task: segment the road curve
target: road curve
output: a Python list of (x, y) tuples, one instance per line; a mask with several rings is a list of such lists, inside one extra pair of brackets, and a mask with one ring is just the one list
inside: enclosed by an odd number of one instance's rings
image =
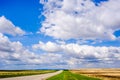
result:
[(0, 79), (1, 80), (44, 80), (48, 78), (61, 73), (63, 71), (61, 70), (56, 72), (44, 74), (36, 75), (28, 76), (16, 77), (8, 78), (4, 78)]

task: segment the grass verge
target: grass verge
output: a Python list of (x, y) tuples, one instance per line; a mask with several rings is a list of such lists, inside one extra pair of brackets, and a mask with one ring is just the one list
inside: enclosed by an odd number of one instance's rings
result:
[(63, 72), (57, 75), (47, 79), (48, 80), (99, 80), (101, 79), (89, 77), (77, 74), (73, 73), (72, 73), (69, 71), (63, 71)]
[(0, 78), (14, 77), (21, 76), (23, 76), (34, 75), (47, 73), (54, 72), (57, 70), (3, 70), (1, 71), (0, 72)]

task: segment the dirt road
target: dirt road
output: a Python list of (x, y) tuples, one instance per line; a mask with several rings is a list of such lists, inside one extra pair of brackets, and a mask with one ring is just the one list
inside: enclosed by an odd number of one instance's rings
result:
[(63, 71), (61, 70), (53, 73), (42, 74), (38, 75), (26, 76), (19, 77), (7, 78), (0, 79), (1, 80), (44, 80), (48, 78), (61, 73)]

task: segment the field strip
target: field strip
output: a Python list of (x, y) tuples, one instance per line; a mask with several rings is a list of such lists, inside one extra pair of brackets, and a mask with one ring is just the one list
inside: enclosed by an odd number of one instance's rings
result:
[(71, 70), (71, 72), (83, 75), (93, 77), (99, 78), (103, 80), (120, 80), (120, 68), (115, 68), (117, 69), (112, 68), (114, 69), (108, 69), (110, 68), (106, 69), (108, 68), (104, 69), (83, 69), (75, 70)]
[(44, 74), (36, 75), (26, 76), (18, 77), (8, 78), (4, 78), (0, 79), (1, 80), (44, 80), (48, 78), (56, 75), (61, 73), (63, 71), (61, 70), (56, 72)]
[(63, 72), (55, 76), (49, 78), (46, 80), (100, 80), (100, 79), (86, 76), (81, 75), (73, 73), (72, 73), (68, 70), (64, 70)]

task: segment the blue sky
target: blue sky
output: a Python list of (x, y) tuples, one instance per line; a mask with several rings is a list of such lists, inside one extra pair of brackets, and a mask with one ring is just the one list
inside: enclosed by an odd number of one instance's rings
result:
[[(57, 0), (59, 1), (52, 0), (54, 1), (48, 0), (11, 0), (13, 1), (7, 0), (0, 0), (0, 36), (1, 40), (0, 45), (1, 43), (0, 50), (0, 60), (1, 58), (0, 65), (1, 69), (28, 69), (27, 67), (30, 65), (29, 69), (50, 68), (77, 68), (92, 67), (120, 67), (118, 64), (120, 59), (120, 26), (119, 21), (120, 23), (119, 8), (120, 6), (117, 4), (120, 0), (115, 1), (109, 0), (80, 0), (71, 1), (68, 5), (68, 0)], [(11, 68), (10, 68), (5, 65), (11, 65)], [(51, 57), (51, 59), (50, 60), (47, 58)], [(88, 51), (86, 51), (86, 48), (88, 48)], [(94, 59), (98, 60), (94, 62)], [(18, 67), (18, 63), (20, 66), (22, 67)], [(114, 66), (109, 65), (114, 64)], [(99, 63), (100, 61), (99, 66), (97, 62)], [(31, 60), (33, 57), (33, 61)], [(105, 64), (102, 62), (106, 62)], [(5, 45), (8, 44), (8, 46)], [(18, 61), (13, 61), (16, 60)]]
[[(43, 22), (45, 18), (41, 14), (43, 10), (43, 5), (39, 3), (39, 0), (35, 0), (31, 1), (28, 3), (28, 0), (24, 1), (20, 0), (22, 1), (14, 0), (11, 1), (7, 0), (1, 0), (0, 3), (1, 3), (0, 12), (0, 16), (4, 16), (3, 15), (8, 19), (14, 23), (14, 25), (18, 26), (25, 31), (29, 33), (27, 34), (27, 35), (23, 37), (24, 36), (20, 37), (22, 36), (14, 37), (10, 36), (10, 38), (12, 41), (16, 41), (18, 40), (22, 42), (22, 44), (23, 42), (25, 46), (30, 45), (37, 43), (38, 43), (38, 42), (40, 39), (44, 41), (44, 40), (47, 41), (43, 38), (49, 39), (47, 40), (51, 40), (53, 39), (48, 36), (43, 35), (45, 34), (36, 34), (37, 30), (38, 32), (39, 30), (42, 25), (41, 26), (42, 20)], [(117, 41), (112, 41), (111, 43), (111, 40), (108, 44), (108, 40), (106, 43), (106, 41), (101, 44), (100, 42), (100, 45), (104, 46), (103, 45), (111, 46), (111, 44), (114, 46), (120, 46), (120, 44), (116, 43), (119, 41), (115, 42)], [(99, 4), (104, 1), (108, 1), (106, 0), (94, 0), (92, 1), (96, 4)], [(115, 34), (118, 38), (120, 34), (119, 35), (120, 31), (116, 31), (118, 32), (115, 32)], [(35, 39), (31, 42), (31, 38)], [(68, 42), (72, 42), (72, 40), (68, 40)], [(32, 34), (28, 34), (30, 33), (34, 33)], [(25, 41), (26, 39), (27, 41), (27, 42)], [(110, 42), (110, 45), (109, 44)]]
[(21, 28), (26, 31), (31, 32), (35, 32), (39, 29), (40, 23), (40, 19), (38, 19), (38, 15), (40, 14), (40, 10), (38, 10), (42, 7), (39, 3), (39, 0), (32, 0), (31, 2), (27, 2), (30, 0), (24, 0), (26, 1), (22, 0), (18, 1), (19, 0), (11, 0), (13, 1), (5, 0), (1, 0), (0, 3), (1, 4), (0, 11), (1, 11), (0, 13), (1, 17), (3, 15), (5, 16), (12, 21), (15, 25), (20, 26), (20, 28)]

